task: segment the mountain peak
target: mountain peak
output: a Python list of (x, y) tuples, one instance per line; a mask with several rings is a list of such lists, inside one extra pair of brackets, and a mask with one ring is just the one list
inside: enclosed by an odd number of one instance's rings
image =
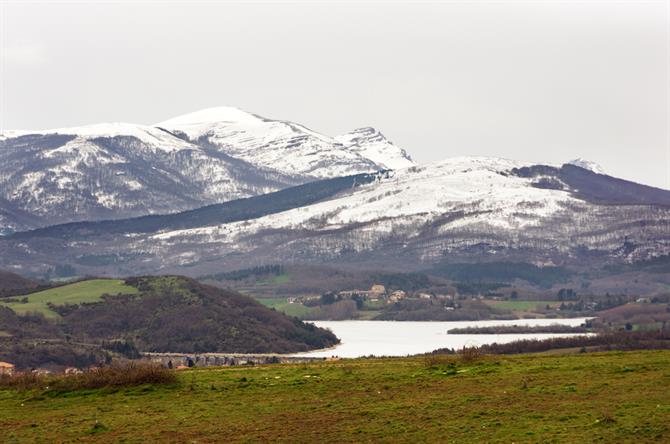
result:
[(263, 119), (251, 113), (247, 112), (235, 107), (225, 106), (212, 107), (189, 113), (166, 120), (155, 125), (159, 127), (177, 125), (199, 125), (226, 122), (257, 122)]

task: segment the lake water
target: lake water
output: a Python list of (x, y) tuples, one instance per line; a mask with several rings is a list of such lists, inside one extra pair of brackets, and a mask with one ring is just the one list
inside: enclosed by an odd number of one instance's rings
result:
[(430, 352), (440, 348), (458, 349), (468, 346), (510, 342), (522, 339), (540, 339), (571, 336), (576, 334), (531, 334), (477, 335), (447, 334), (448, 330), (455, 328), (489, 326), (512, 325), (543, 326), (555, 324), (574, 326), (578, 326), (591, 318), (572, 318), (568, 319), (529, 319), (440, 322), (378, 321), (314, 321), (315, 326), (330, 329), (342, 342), (334, 348), (303, 353), (299, 356), (328, 357), (333, 356), (352, 358), (371, 355), (380, 356), (403, 356)]

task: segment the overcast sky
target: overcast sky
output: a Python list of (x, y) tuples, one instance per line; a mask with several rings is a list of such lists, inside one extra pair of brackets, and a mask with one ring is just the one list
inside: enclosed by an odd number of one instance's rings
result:
[(27, 2), (1, 1), (0, 125), (5, 129), (55, 128), (107, 121), (123, 121), (149, 124), (206, 107), (230, 104), (266, 117), (296, 121), (330, 136), (361, 126), (373, 125), (423, 163), (460, 155), (483, 155), (557, 164), (579, 156), (597, 162), (612, 175), (670, 189), (670, 155), (668, 141), (668, 7), (667, 1), (592, 1), (392, 2), (289, 3), (271, 2), (145, 2), (141, 3)]

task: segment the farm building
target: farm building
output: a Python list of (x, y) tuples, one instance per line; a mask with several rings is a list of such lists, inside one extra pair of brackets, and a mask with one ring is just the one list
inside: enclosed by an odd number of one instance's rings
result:
[(11, 363), (5, 362), (0, 361), (0, 376), (6, 375), (10, 376), (14, 374), (15, 370), (15, 366)]

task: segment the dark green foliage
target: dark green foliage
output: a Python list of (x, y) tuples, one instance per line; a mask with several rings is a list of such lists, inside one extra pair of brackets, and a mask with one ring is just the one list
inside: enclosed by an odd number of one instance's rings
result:
[(120, 264), (137, 258), (143, 256), (140, 254), (86, 254), (88, 255), (83, 255), (76, 258), (76, 263), (87, 266), (106, 266)]
[(477, 295), (484, 294), (488, 295), (494, 290), (501, 287), (505, 286), (507, 284), (494, 282), (488, 283), (484, 282), (472, 283), (460, 282), (456, 282), (455, 285), (459, 294), (466, 295)]
[[(582, 347), (587, 351), (632, 350), (659, 349), (670, 349), (670, 331), (657, 330), (653, 331), (632, 332), (624, 331), (586, 336), (559, 337), (541, 340), (523, 340), (502, 344), (495, 343), (478, 347), (481, 352), (487, 354), (513, 354), (542, 352), (555, 349), (578, 348)], [(453, 354), (455, 350), (447, 349), (443, 349), (432, 352), (438, 354), (445, 353)]]
[(457, 310), (445, 310), (446, 304), (437, 301), (429, 300), (404, 299), (386, 307), (374, 320), (415, 321), (471, 321), (485, 319), (491, 319), (495, 313), (493, 309), (488, 305), (480, 301), (463, 301), (462, 306)]
[(201, 280), (210, 279), (220, 281), (229, 280), (238, 281), (247, 279), (252, 277), (255, 278), (267, 276), (274, 276), (284, 274), (284, 267), (280, 265), (263, 265), (265, 266), (260, 266), (227, 272), (219, 273), (200, 277)]
[(515, 279), (521, 279), (538, 286), (547, 288), (557, 283), (562, 282), (569, 278), (572, 273), (561, 267), (539, 267), (528, 263), (506, 262), (487, 262), (483, 263), (473, 263), (445, 264), (440, 265), (431, 270), (434, 274), (465, 283), (482, 282), (486, 282), (509, 283)]
[(383, 285), (388, 289), (396, 290), (413, 291), (423, 288), (426, 288), (430, 286), (430, 279), (426, 274), (420, 273), (387, 273), (383, 274), (378, 274), (373, 276), (375, 281)]
[(137, 359), (141, 357), (141, 355), (133, 341), (123, 340), (125, 341), (120, 341), (102, 342), (102, 348), (110, 351), (115, 352), (129, 359)]
[(74, 276), (76, 275), (76, 271), (74, 267), (68, 264), (59, 264), (54, 267), (54, 275), (58, 277), (69, 277)]
[(560, 288), (557, 294), (558, 301), (578, 300), (577, 293), (572, 289)]
[(575, 327), (566, 325), (526, 326), (528, 325), (513, 325), (511, 326), (489, 326), (473, 327), (455, 328), (447, 331), (448, 334), (516, 334), (539, 333), (555, 333), (559, 334), (570, 333), (585, 333), (589, 330), (584, 326)]
[(361, 295), (355, 294), (350, 298), (356, 303), (356, 308), (359, 310), (363, 308), (365, 303), (365, 297), (364, 299)]
[(321, 305), (329, 305), (334, 303), (338, 301), (339, 299), (338, 295), (333, 292), (328, 292), (321, 295), (320, 300)]

